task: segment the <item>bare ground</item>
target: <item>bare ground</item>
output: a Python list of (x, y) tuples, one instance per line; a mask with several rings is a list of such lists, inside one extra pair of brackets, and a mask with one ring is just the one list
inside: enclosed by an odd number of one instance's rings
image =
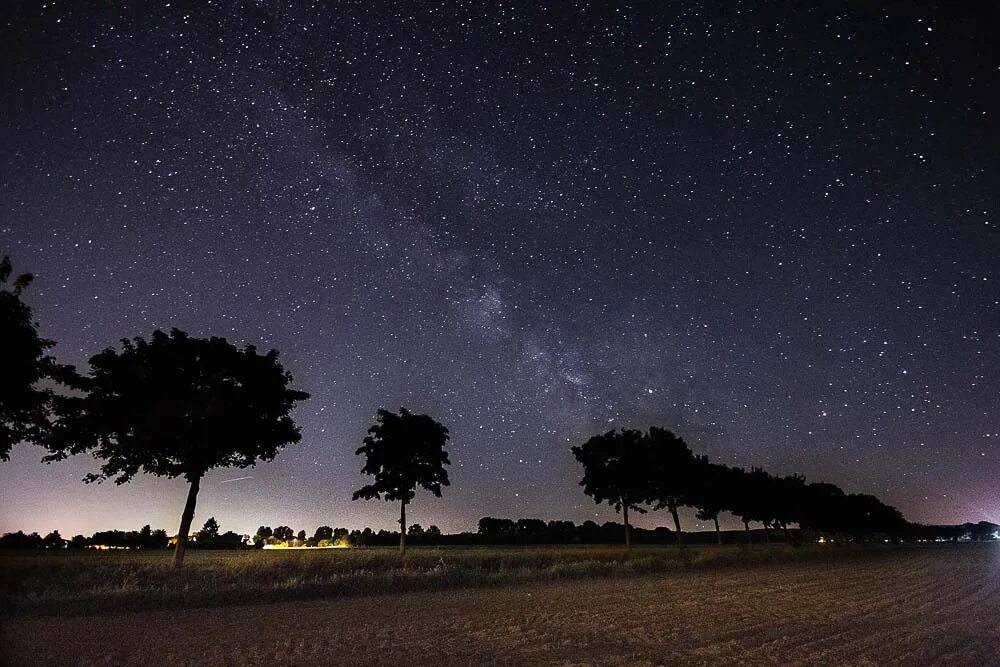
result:
[(145, 612), (86, 617), (13, 617), (2, 621), (0, 657), (12, 664), (93, 665), (171, 664), (298, 665), (306, 664), (605, 665), (1000, 665), (1000, 550), (991, 545), (908, 551), (876, 559), (791, 564), (649, 576), (524, 585), (505, 589), (477, 589), (251, 606)]

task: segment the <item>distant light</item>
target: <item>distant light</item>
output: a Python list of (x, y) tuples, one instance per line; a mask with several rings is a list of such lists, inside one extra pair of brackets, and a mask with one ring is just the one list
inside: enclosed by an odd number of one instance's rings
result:
[(338, 540), (335, 544), (319, 546), (290, 546), (286, 543), (268, 544), (263, 545), (261, 549), (270, 550), (304, 550), (327, 549), (340, 549), (351, 548), (352, 545), (347, 541)]

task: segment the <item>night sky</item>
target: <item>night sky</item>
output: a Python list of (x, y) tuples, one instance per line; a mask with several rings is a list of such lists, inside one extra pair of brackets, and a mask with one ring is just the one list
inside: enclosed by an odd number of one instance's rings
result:
[[(0, 19), (0, 250), (37, 279), (25, 295), (61, 361), (77, 364), (120, 339), (171, 327), (280, 350), (282, 362), (312, 398), (296, 411), (304, 439), (255, 469), (212, 471), (203, 483), (194, 527), (213, 514), (225, 529), (251, 533), (259, 524), (393, 528), (397, 506), (349, 499), (364, 482), (355, 452), (378, 407), (429, 412), (452, 430), (450, 485), (441, 500), (420, 493), (407, 516), (447, 531), (472, 530), (481, 515), (605, 521), (614, 514), (583, 495), (570, 446), (611, 427), (666, 425), (714, 460), (833, 482), (851, 492), (873, 492), (917, 522), (1000, 521), (1000, 54), (996, 3), (941, 3), (662, 3), (614, 8), (582, 3), (452, 4), (213, 2), (163, 3), (4, 2)], [(0, 470), (0, 530), (80, 532), (151, 525), (176, 531), (185, 483), (146, 476), (124, 486), (82, 484), (98, 464), (87, 456), (45, 466), (38, 448), (20, 444)], [(669, 523), (662, 511), (638, 520), (643, 527)]]

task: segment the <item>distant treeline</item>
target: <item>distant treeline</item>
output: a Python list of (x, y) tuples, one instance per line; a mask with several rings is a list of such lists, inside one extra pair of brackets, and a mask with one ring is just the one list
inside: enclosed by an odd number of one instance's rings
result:
[[(485, 517), (478, 521), (478, 532), (443, 533), (433, 525), (424, 530), (419, 523), (410, 525), (406, 535), (411, 544), (441, 546), (579, 544), (607, 544), (622, 543), (626, 529), (623, 523), (585, 521), (579, 525), (569, 521), (545, 521), (538, 519), (509, 519)], [(253, 536), (230, 532), (220, 533), (214, 519), (210, 519), (205, 528), (195, 534), (191, 547), (203, 549), (257, 549), (268, 545), (273, 548), (394, 546), (399, 543), (399, 531), (319, 527), (310, 535), (304, 530), (295, 531), (287, 526), (261, 526)], [(163, 529), (153, 530), (147, 525), (137, 531), (98, 531), (89, 538), (79, 534), (66, 541), (56, 530), (43, 537), (36, 533), (26, 534), (20, 531), (0, 536), (0, 549), (164, 549), (172, 546), (173, 539)], [(955, 525), (934, 525), (908, 524), (904, 533), (887, 539), (898, 542), (988, 541), (997, 540), (1000, 525), (982, 521)], [(810, 530), (791, 529), (787, 532), (773, 533), (762, 529), (751, 532), (760, 541), (816, 542), (820, 537), (831, 542), (852, 542), (856, 539), (850, 534), (823, 535)], [(647, 529), (632, 527), (632, 540), (638, 544), (667, 544), (675, 541), (675, 532), (666, 527)], [(685, 542), (692, 544), (716, 543), (715, 531), (685, 532)], [(745, 543), (745, 530), (724, 530), (719, 533), (726, 544)]]
[(4, 534), (0, 539), (0, 548), (17, 549), (57, 549), (66, 548), (77, 549), (94, 548), (163, 549), (169, 545), (169, 539), (166, 530), (154, 530), (148, 525), (137, 531), (108, 530), (95, 532), (90, 538), (78, 534), (70, 539), (64, 539), (57, 530), (42, 537), (37, 533), (26, 534), (22, 531)]

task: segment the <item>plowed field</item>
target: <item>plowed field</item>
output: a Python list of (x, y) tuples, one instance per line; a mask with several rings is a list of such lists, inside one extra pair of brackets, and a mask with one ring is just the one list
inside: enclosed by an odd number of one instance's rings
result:
[(906, 550), (879, 558), (825, 561), (519, 585), (506, 588), (468, 589), (201, 609), (169, 610), (74, 617), (14, 616), (3, 621), (2, 646), (9, 664), (164, 664), (305, 665), (309, 664), (474, 665), (508, 664), (677, 665), (1000, 665), (1000, 547), (959, 545), (947, 548)]

